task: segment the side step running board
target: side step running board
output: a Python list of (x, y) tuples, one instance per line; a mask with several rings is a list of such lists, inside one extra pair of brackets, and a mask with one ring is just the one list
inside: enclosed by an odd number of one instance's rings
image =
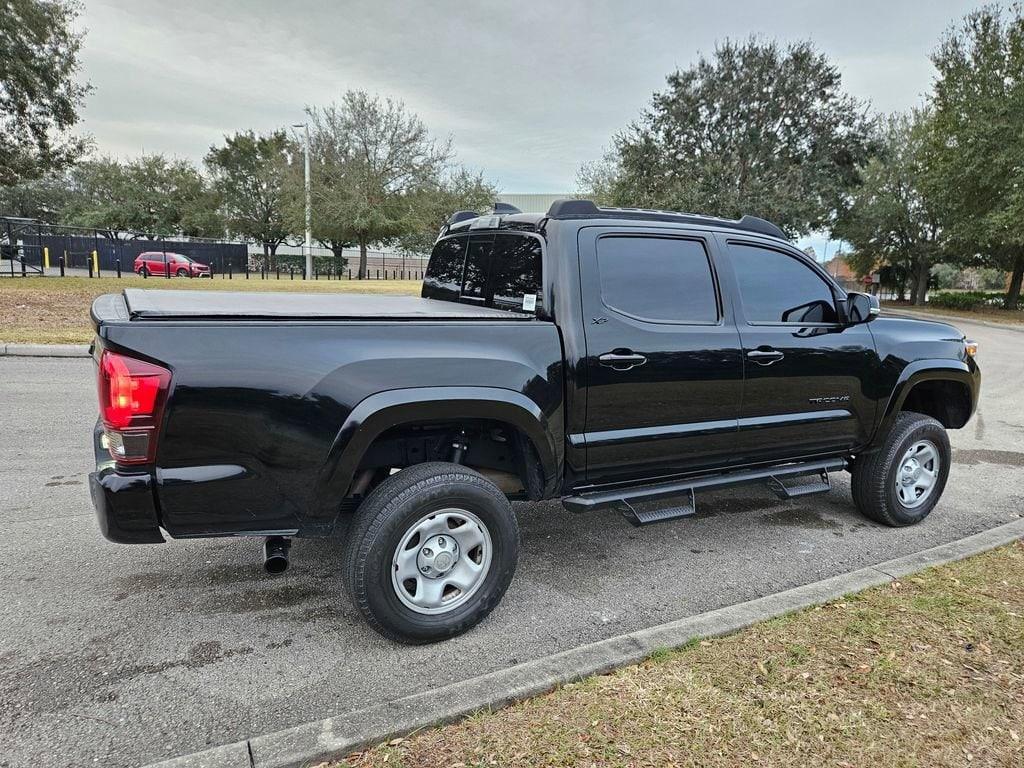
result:
[(781, 499), (791, 499), (814, 494), (827, 492), (831, 490), (831, 482), (827, 471), (822, 471), (817, 479), (794, 485), (787, 486), (779, 477), (774, 476), (768, 480), (768, 488)]
[[(846, 459), (838, 458), (803, 462), (689, 478), (670, 482), (583, 493), (563, 498), (563, 506), (574, 513), (623, 506), (628, 510), (626, 516), (637, 525), (685, 516), (695, 513), (694, 492), (698, 490), (713, 489), (755, 482), (767, 482), (774, 492), (788, 498), (826, 491), (831, 487), (827, 476), (829, 472), (843, 470), (846, 466)], [(636, 504), (689, 494), (690, 504), (652, 511), (636, 510)], [(783, 479), (817, 474), (817, 481), (793, 486), (784, 486)]]
[(623, 516), (632, 524), (636, 526), (645, 525), (675, 519), (692, 515), (696, 513), (695, 498), (692, 488), (689, 494), (689, 503), (678, 506), (657, 508), (651, 510), (637, 509), (626, 499), (621, 500), (624, 507)]

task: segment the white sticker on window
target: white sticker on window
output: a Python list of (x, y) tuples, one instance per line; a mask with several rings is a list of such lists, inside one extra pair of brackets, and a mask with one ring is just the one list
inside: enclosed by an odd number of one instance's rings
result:
[(527, 294), (523, 296), (522, 306), (523, 310), (528, 311), (535, 311), (537, 298), (536, 294)]

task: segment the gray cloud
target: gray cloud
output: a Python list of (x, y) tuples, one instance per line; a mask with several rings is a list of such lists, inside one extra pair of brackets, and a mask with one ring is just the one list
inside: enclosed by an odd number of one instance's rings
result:
[(578, 165), (599, 156), (613, 134), (635, 118), (672, 69), (684, 67), (723, 38), (757, 34), (782, 40), (811, 39), (840, 66), (848, 90), (884, 112), (918, 105), (934, 74), (927, 58), (945, 27), (972, 7), (965, 2), (749, 2), (519, 3), (391, 2), (329, 3), (203, 0), (110, 2), (88, 1), (81, 21), (88, 31), (83, 58), (86, 75), (96, 88), (85, 110), (84, 128), (93, 134), (101, 151), (127, 156), (156, 151), (198, 159), (225, 134), (244, 128), (267, 130), (301, 120), (304, 105), (329, 103), (350, 87), (402, 98), (438, 136), (452, 135), (461, 162), (482, 171), (505, 191), (557, 192), (574, 189)]

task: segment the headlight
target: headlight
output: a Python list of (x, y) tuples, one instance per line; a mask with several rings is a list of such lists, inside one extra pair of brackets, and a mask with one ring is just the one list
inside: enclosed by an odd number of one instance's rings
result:
[(967, 356), (972, 357), (976, 357), (978, 350), (978, 343), (974, 341), (969, 340), (965, 340), (965, 349)]

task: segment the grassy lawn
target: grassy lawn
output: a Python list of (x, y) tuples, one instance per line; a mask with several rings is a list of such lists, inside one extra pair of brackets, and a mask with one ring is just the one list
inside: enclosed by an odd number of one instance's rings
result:
[(94, 334), (89, 320), (89, 307), (97, 295), (121, 291), (126, 287), (195, 290), (273, 291), (359, 293), (386, 293), (419, 294), (421, 281), (333, 280), (267, 280), (238, 278), (190, 279), (141, 278), (132, 274), (123, 278), (34, 277), (0, 279), (0, 342), (15, 343), (88, 343)]
[(883, 302), (883, 308), (899, 311), (905, 310), (911, 312), (959, 317), (970, 320), (981, 320), (1002, 323), (1010, 325), (1024, 325), (1024, 310), (1007, 310), (991, 307), (984, 307), (973, 311), (924, 306), (914, 306), (904, 302), (888, 302)]
[(1022, 542), (813, 609), (759, 624), (736, 634), (664, 652), (639, 665), (579, 682), (497, 712), (480, 714), (456, 724), (415, 734), (352, 756), (338, 765), (357, 766), (891, 766), (1024, 766), (1024, 546)]

